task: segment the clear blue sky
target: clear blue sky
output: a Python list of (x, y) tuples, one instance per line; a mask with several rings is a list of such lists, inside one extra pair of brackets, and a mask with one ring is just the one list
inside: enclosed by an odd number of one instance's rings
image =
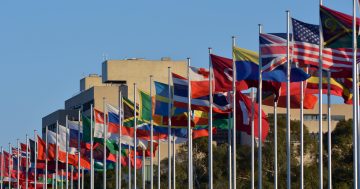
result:
[[(263, 23), (265, 32), (285, 32), (286, 21), (285, 10), (290, 10), (293, 17), (312, 23), (318, 23), (318, 0), (278, 0), (274, 1), (264, 0), (243, 1), (239, 0), (183, 0), (179, 1), (159, 0), (142, 0), (132, 1), (110, 0), (68, 0), (56, 1), (42, 0), (18, 1), (2, 0), (0, 4), (0, 79), (1, 83), (0, 102), (0, 116), (1, 122), (0, 145), (7, 146), (8, 141), (15, 144), (17, 138), (24, 140), (26, 132), (32, 136), (34, 128), (40, 130), (42, 117), (56, 110), (64, 107), (64, 101), (79, 91), (79, 79), (90, 73), (101, 73), (101, 64), (104, 52), (112, 59), (122, 59), (128, 57), (141, 57), (149, 59), (160, 59), (163, 55), (178, 59), (192, 58), (192, 63), (196, 66), (206, 66), (208, 60), (207, 49), (210, 45), (217, 54), (230, 57), (231, 53), (231, 36), (236, 34), (238, 46), (254, 50), (258, 49), (258, 24)], [(324, 1), (325, 5), (350, 14), (353, 1), (335, 0), (337, 1)]]

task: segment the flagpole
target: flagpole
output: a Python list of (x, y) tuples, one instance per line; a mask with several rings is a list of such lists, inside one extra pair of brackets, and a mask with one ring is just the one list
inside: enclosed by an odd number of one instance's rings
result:
[(94, 164), (93, 147), (93, 142), (94, 144), (93, 137), (93, 104), (91, 104), (90, 107), (91, 112), (90, 113), (90, 161), (91, 165), (89, 166), (91, 166), (90, 177), (90, 189), (94, 189)]
[[(81, 189), (80, 181), (81, 161), (80, 162), (81, 156), (81, 150), (80, 141), (81, 121), (80, 123), (81, 119), (81, 110), (82, 106), (78, 111), (78, 134), (77, 138), (78, 156), (78, 178), (79, 176), (78, 181), (78, 189)], [(104, 114), (105, 116), (105, 113)], [(104, 121), (105, 123), (105, 120)]]
[(58, 169), (58, 153), (59, 155), (58, 148), (59, 148), (58, 145), (58, 138), (59, 128), (59, 124), (57, 120), (56, 125), (56, 160), (55, 165), (56, 163), (55, 167), (56, 165), (55, 170), (55, 189), (59, 188), (58, 187), (57, 183)]
[[(188, 108), (187, 112), (188, 116), (187, 121), (188, 141), (188, 189), (192, 189), (192, 181), (191, 162), (192, 164), (191, 157), (192, 159), (191, 152), (191, 145), (192, 145), (191, 141), (192, 137), (191, 126), (191, 89), (190, 84), (191, 86), (189, 72), (191, 62), (190, 58), (187, 58), (187, 70), (188, 88)], [(159, 146), (160, 148), (160, 145)]]
[(37, 136), (37, 130), (34, 130), (34, 134), (35, 146), (34, 153), (35, 151), (34, 158), (34, 185), (35, 189), (36, 189), (37, 185), (37, 166), (38, 148), (37, 141), (38, 143)]
[[(258, 86), (259, 90), (258, 97), (259, 97), (258, 106), (258, 139), (259, 143), (258, 152), (258, 188), (262, 188), (262, 61), (260, 57), (261, 51), (259, 46), (259, 87)], [(259, 24), (259, 36), (262, 32), (262, 26), (263, 25)]]
[(4, 179), (3, 178), (4, 176), (3, 171), (5, 170), (4, 167), (4, 156), (3, 152), (4, 154), (3, 147), (3, 146), (0, 147), (1, 153), (1, 163), (0, 161), (1, 165), (1, 173), (0, 171), (1, 176), (0, 174), (1, 180), (0, 185), (0, 189), (3, 189), (3, 183)]
[[(233, 126), (232, 130), (233, 128), (232, 135), (233, 133), (232, 144), (232, 162), (232, 183), (233, 189), (236, 189), (236, 135), (237, 137), (236, 128), (236, 66), (234, 58), (234, 54), (233, 56), (233, 83), (232, 81), (233, 93), (232, 105), (233, 111), (233, 120), (232, 118), (233, 123), (232, 126)], [(235, 47), (236, 43), (236, 38), (234, 35), (232, 38), (232, 49)], [(233, 55), (233, 52), (232, 53)]]
[(161, 169), (159, 168), (161, 168), (160, 155), (161, 150), (160, 143), (160, 138), (158, 134), (158, 155), (157, 153), (158, 157), (158, 174), (157, 176), (158, 180), (157, 178), (158, 183), (158, 187), (156, 188), (160, 189), (160, 184), (161, 182), (160, 177), (160, 173)]
[(20, 189), (20, 180), (19, 182), (20, 176), (20, 143), (18, 138), (17, 140), (17, 189)]
[(300, 188), (303, 189), (304, 187), (304, 106), (304, 82), (300, 82)]
[(255, 95), (254, 88), (251, 88), (251, 99), (252, 103), (251, 110), (251, 189), (254, 189), (255, 187), (255, 139), (254, 135), (255, 133), (254, 128), (255, 130), (254, 115), (255, 114), (254, 107), (255, 106), (254, 97)]
[(46, 124), (45, 129), (45, 142), (46, 150), (45, 148), (46, 153), (45, 164), (45, 189), (48, 189), (47, 183), (48, 173), (48, 136), (47, 138), (48, 132), (48, 127)]
[(208, 155), (209, 153), (208, 162), (208, 176), (209, 181), (208, 185), (209, 189), (213, 189), (213, 148), (212, 144), (213, 140), (213, 134), (212, 130), (213, 124), (213, 113), (212, 109), (213, 103), (213, 91), (212, 93), (213, 88), (212, 83), (213, 78), (211, 58), (212, 48), (210, 48), (208, 49), (209, 57), (209, 120), (208, 133), (209, 131), (208, 138)]
[(74, 168), (75, 167), (71, 166), (71, 189), (73, 189), (73, 184), (74, 186), (73, 181), (73, 174)]
[(138, 84), (134, 83), (134, 101), (134, 153), (135, 151), (134, 156), (134, 189), (138, 188), (137, 187), (137, 166), (136, 168), (137, 162), (136, 152), (137, 150), (137, 113), (136, 115), (137, 107), (137, 99), (136, 97), (137, 85)]
[(60, 176), (61, 180), (60, 178), (61, 182), (61, 189), (63, 189), (63, 169), (61, 169), (61, 178)]
[(172, 170), (173, 172), (173, 189), (176, 189), (176, 155), (175, 142), (176, 138), (175, 140), (175, 131), (172, 138), (173, 139), (172, 148), (173, 148), (172, 150), (173, 156), (173, 160), (172, 165), (173, 163), (172, 167), (173, 166)]
[(115, 170), (115, 189), (119, 189), (119, 179), (118, 175), (119, 167), (119, 151), (117, 151), (116, 154)]
[(69, 153), (68, 155), (69, 147), (69, 131), (70, 133), (69, 129), (68, 120), (68, 115), (66, 115), (66, 132), (67, 130), (66, 137), (66, 189), (68, 189), (69, 184), (68, 179), (68, 157)]
[(103, 97), (103, 128), (103, 136), (104, 140), (103, 145), (103, 189), (106, 189), (106, 181), (107, 181), (106, 177), (107, 173), (106, 174), (107, 169), (106, 160), (107, 155), (106, 150), (107, 131), (106, 124), (106, 99), (107, 98)]
[(145, 151), (143, 148), (142, 153), (142, 163), (143, 161), (142, 170), (142, 188), (146, 189), (145, 188)]
[(287, 100), (287, 106), (286, 110), (287, 114), (286, 135), (286, 140), (287, 158), (287, 188), (291, 188), (291, 160), (290, 141), (290, 132), (291, 134), (290, 125), (290, 68), (291, 70), (290, 65), (290, 33), (289, 35), (290, 29), (290, 11), (287, 10), (286, 12), (287, 16), (287, 88), (286, 86), (287, 92), (287, 97), (286, 102)]
[[(151, 153), (150, 160), (150, 188), (153, 189), (154, 180), (153, 175), (154, 167), (153, 148), (154, 150), (153, 144), (154, 140), (153, 133), (153, 119), (152, 114), (151, 112), (150, 119), (150, 149)], [(150, 98), (152, 98), (152, 80), (153, 76), (151, 74), (150, 76)], [(152, 104), (151, 102), (151, 110), (153, 109)]]
[(131, 176), (131, 159), (130, 155), (131, 151), (130, 145), (128, 145), (128, 179), (129, 177), (128, 184), (128, 189), (131, 189), (131, 185), (132, 181)]
[(81, 179), (82, 177), (81, 188), (84, 189), (84, 176), (85, 178), (84, 173), (84, 168), (81, 168), (82, 172), (82, 176)]
[(327, 73), (327, 84), (328, 82), (327, 91), (328, 109), (327, 121), (328, 125), (328, 188), (331, 189), (332, 189), (332, 152), (331, 147), (332, 149), (331, 142), (332, 142), (331, 139), (331, 100), (330, 87), (331, 73), (329, 70)]
[(358, 102), (357, 95), (358, 91), (357, 78), (357, 70), (356, 72), (357, 64), (357, 44), (356, 23), (357, 20), (356, 15), (356, 0), (353, 0), (353, 29), (352, 33), (353, 41), (353, 74), (352, 72), (353, 80), (353, 84), (352, 82), (353, 88), (353, 146), (354, 150), (353, 161), (354, 181), (354, 188), (358, 188), (358, 180), (357, 182), (358, 176), (358, 169), (357, 165), (358, 161), (358, 149), (357, 138), (358, 133), (357, 122), (358, 124), (357, 109)]
[(274, 189), (277, 189), (278, 187), (278, 145), (277, 143), (278, 139), (277, 135), (278, 133), (277, 116), (277, 108), (278, 102), (276, 101), (274, 101)]
[[(170, 81), (171, 77), (171, 67), (168, 67), (168, 101), (169, 99), (168, 104), (168, 139), (168, 188), (171, 189), (171, 175), (172, 171), (171, 166), (172, 166), (171, 161), (171, 150), (172, 146), (171, 139), (172, 138), (171, 135), (171, 85)], [(151, 87), (151, 84), (150, 85)]]
[(121, 89), (119, 86), (119, 142), (118, 140), (119, 146), (119, 189), (123, 188), (122, 187), (122, 166), (121, 162), (122, 154), (122, 143), (121, 139), (122, 135), (122, 127), (123, 123), (122, 118), (123, 120), (122, 111), (123, 113), (122, 104), (122, 96)]
[(26, 179), (25, 181), (26, 185), (26, 189), (28, 189), (28, 184), (29, 180), (28, 180), (29, 164), (29, 156), (28, 149), (29, 143), (28, 136), (26, 133)]
[[(9, 158), (8, 167), (8, 171), (9, 169), (8, 174), (8, 180), (9, 178), (8, 185), (9, 189), (11, 188), (11, 165), (10, 167), (11, 163), (11, 157)], [(9, 153), (11, 153), (11, 143), (9, 143)]]
[(228, 189), (232, 189), (232, 126), (231, 113), (228, 113)]

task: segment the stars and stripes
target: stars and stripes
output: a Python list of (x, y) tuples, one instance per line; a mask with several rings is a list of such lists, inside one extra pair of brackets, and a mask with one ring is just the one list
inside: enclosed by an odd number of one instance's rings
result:
[[(319, 45), (320, 41), (319, 30), (319, 26), (317, 25), (309, 24), (292, 18), (293, 34), (293, 38), (294, 38), (292, 54), (292, 61), (300, 64), (301, 65), (310, 65), (318, 67), (319, 65)], [(322, 60), (323, 64), (323, 69), (333, 71), (348, 69), (352, 69), (352, 61), (353, 57), (351, 48), (339, 48), (335, 49), (327, 48), (323, 48), (323, 56)]]

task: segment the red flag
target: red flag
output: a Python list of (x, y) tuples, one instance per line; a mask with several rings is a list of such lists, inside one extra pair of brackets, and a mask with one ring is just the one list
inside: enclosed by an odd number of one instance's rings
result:
[(38, 152), (37, 156), (38, 160), (45, 160), (46, 158), (46, 146), (45, 141), (42, 140), (41, 137), (37, 136), (37, 140), (38, 144), (37, 148)]
[[(237, 104), (237, 108), (236, 125), (237, 129), (245, 132), (250, 135), (251, 133), (251, 122), (252, 104), (251, 100), (246, 96), (240, 92), (238, 92), (236, 98)], [(259, 136), (258, 123), (258, 119), (263, 119), (262, 120), (262, 141), (264, 141), (269, 131), (269, 124), (266, 117), (265, 113), (261, 110), (262, 116), (261, 118), (258, 117), (258, 111), (259, 113), (258, 104), (254, 102), (254, 127), (255, 125), (254, 132), (254, 136), (257, 137)]]

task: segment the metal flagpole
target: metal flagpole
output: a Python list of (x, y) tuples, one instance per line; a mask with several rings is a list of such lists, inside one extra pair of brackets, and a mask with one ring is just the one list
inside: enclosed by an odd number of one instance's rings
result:
[(231, 113), (229, 113), (228, 116), (228, 189), (232, 189), (232, 124)]
[[(168, 101), (169, 99), (168, 104), (168, 188), (171, 189), (171, 175), (172, 171), (171, 166), (172, 166), (171, 161), (171, 147), (172, 149), (171, 142), (171, 85), (170, 81), (171, 77), (171, 67), (168, 67)], [(150, 85), (151, 87), (151, 84)]]
[(48, 133), (48, 127), (46, 124), (45, 129), (45, 142), (46, 150), (45, 148), (46, 153), (45, 164), (45, 180), (44, 178), (45, 185), (45, 189), (49, 188), (47, 186), (48, 170), (48, 135), (47, 137)]
[(3, 175), (4, 175), (3, 172), (5, 170), (4, 167), (4, 157), (3, 150), (3, 146), (0, 147), (1, 153), (1, 160), (0, 164), (1, 163), (0, 167), (1, 165), (0, 175), (1, 173), (0, 178), (1, 176), (0, 189), (3, 189), (3, 180), (4, 182)]
[(34, 185), (35, 189), (37, 185), (37, 159), (38, 155), (37, 157), (38, 149), (37, 151), (38, 147), (37, 142), (38, 142), (37, 137), (37, 130), (34, 130), (34, 136), (35, 144), (34, 148), (35, 146), (34, 153), (35, 153), (34, 156)]
[[(233, 115), (232, 124), (233, 128), (232, 135), (233, 133), (232, 144), (232, 183), (233, 189), (236, 189), (236, 135), (237, 137), (236, 128), (236, 66), (234, 58), (234, 54), (233, 56), (233, 82), (232, 80), (233, 94), (232, 101)], [(236, 39), (234, 35), (232, 38), (232, 49), (234, 48), (236, 44)], [(233, 52), (232, 53), (233, 55)]]
[(353, 78), (353, 145), (354, 151), (353, 155), (354, 161), (353, 159), (354, 183), (354, 188), (358, 188), (358, 166), (357, 168), (358, 160), (358, 147), (357, 140), (358, 130), (357, 126), (358, 120), (357, 114), (358, 109), (357, 108), (358, 102), (357, 95), (358, 91), (357, 78), (357, 49), (357, 44), (356, 23), (356, 19), (357, 21), (356, 14), (356, 0), (353, 0), (353, 32), (352, 30), (353, 38), (353, 74), (352, 72)]
[(142, 163), (143, 161), (142, 170), (142, 188), (146, 189), (145, 188), (145, 151), (143, 148), (142, 153)]
[[(10, 189), (11, 187), (11, 165), (10, 167), (11, 163), (11, 158), (9, 158), (8, 165), (8, 171), (9, 169), (8, 174), (8, 188)], [(9, 153), (11, 153), (11, 143), (9, 143)]]
[(131, 156), (130, 158), (131, 148), (129, 144), (128, 146), (128, 189), (131, 189), (131, 185), (132, 181), (131, 176)]
[(119, 189), (119, 184), (118, 186), (119, 182), (118, 172), (119, 170), (119, 151), (117, 151), (116, 154), (116, 160), (115, 165), (116, 163), (115, 168), (115, 189)]
[(137, 163), (137, 159), (136, 155), (137, 149), (137, 113), (136, 115), (137, 107), (137, 102), (136, 93), (137, 85), (138, 84), (134, 83), (134, 114), (134, 189), (138, 188), (137, 187), (137, 166), (136, 168)]
[(254, 115), (255, 113), (254, 109), (255, 103), (254, 99), (255, 97), (255, 93), (254, 88), (251, 88), (251, 99), (252, 103), (251, 110), (251, 189), (254, 189), (255, 187), (255, 135), (254, 137), (255, 133), (254, 129), (255, 125)]
[(208, 176), (209, 181), (208, 185), (209, 189), (212, 189), (213, 187), (213, 148), (212, 144), (213, 138), (213, 134), (212, 130), (213, 124), (213, 113), (212, 109), (213, 103), (213, 94), (212, 92), (213, 88), (212, 84), (213, 80), (212, 66), (211, 59), (212, 48), (207, 49), (209, 50), (209, 120), (208, 133), (209, 131), (208, 138), (208, 155), (209, 153), (208, 161)]
[[(80, 141), (81, 121), (81, 107), (78, 111), (78, 130), (77, 143), (78, 147), (77, 145), (78, 153), (78, 169), (77, 167), (78, 173), (78, 189), (81, 189), (80, 177), (81, 171), (80, 173), (81, 169), (81, 160), (80, 162), (81, 156), (81, 150)], [(105, 119), (104, 122), (105, 124)], [(105, 113), (104, 114), (105, 116)]]
[(74, 186), (73, 181), (73, 174), (74, 168), (75, 167), (71, 166), (71, 189), (73, 189), (73, 184)]
[(66, 174), (65, 172), (66, 176), (66, 189), (68, 189), (69, 185), (68, 178), (68, 157), (69, 153), (68, 155), (69, 147), (69, 130), (68, 119), (68, 115), (66, 115), (66, 132), (67, 130), (66, 137)]
[[(151, 113), (150, 120), (150, 149), (151, 153), (150, 160), (150, 188), (153, 189), (154, 180), (153, 175), (154, 167), (153, 148), (154, 150), (153, 144), (154, 140), (153, 135), (153, 120), (152, 115)], [(154, 76), (150, 75), (150, 98), (152, 95), (152, 77)], [(152, 104), (151, 102), (151, 109), (153, 109)]]
[(81, 182), (82, 180), (81, 184), (81, 188), (84, 189), (84, 176), (85, 178), (84, 173), (84, 168), (80, 169), (82, 170), (82, 173)]
[(56, 158), (55, 162), (56, 160), (55, 165), (56, 163), (55, 168), (55, 189), (59, 188), (58, 187), (57, 183), (58, 181), (58, 156), (59, 152), (58, 151), (59, 146), (58, 145), (58, 138), (59, 128), (59, 124), (57, 120), (56, 125)]
[(158, 157), (158, 174), (157, 176), (158, 180), (157, 178), (158, 183), (157, 181), (158, 185), (157, 183), (158, 187), (156, 188), (160, 189), (160, 184), (161, 182), (160, 177), (160, 173), (161, 169), (159, 168), (161, 168), (160, 159), (160, 154), (161, 150), (160, 143), (160, 138), (158, 135), (158, 155), (157, 153)]
[(29, 181), (28, 176), (29, 178), (29, 154), (28, 150), (29, 146), (28, 148), (29, 144), (28, 136), (26, 133), (26, 173), (25, 188), (28, 189)]
[(17, 189), (20, 189), (20, 179), (19, 181), (20, 177), (20, 143), (18, 138), (17, 140)]
[(187, 124), (188, 138), (188, 189), (192, 189), (192, 183), (191, 162), (191, 157), (192, 159), (191, 152), (191, 141), (192, 137), (191, 128), (191, 91), (189, 74), (190, 62), (190, 58), (187, 58), (187, 70), (188, 88), (188, 108), (187, 112), (188, 116)]
[(122, 166), (121, 162), (122, 156), (121, 150), (122, 152), (122, 143), (121, 139), (122, 133), (122, 118), (123, 120), (122, 111), (123, 113), (122, 104), (122, 97), (121, 88), (119, 87), (119, 119), (119, 142), (118, 140), (119, 148), (119, 169), (118, 167), (119, 175), (119, 188), (121, 189), (122, 187)]
[(277, 189), (278, 187), (278, 153), (277, 146), (278, 148), (277, 141), (278, 126), (277, 123), (277, 107), (278, 101), (274, 102), (274, 189)]
[(60, 178), (61, 184), (61, 189), (63, 189), (63, 169), (61, 169), (61, 178), (60, 176), (61, 180)]
[[(259, 99), (258, 104), (258, 141), (259, 146), (258, 147), (258, 188), (262, 188), (262, 110), (261, 112), (262, 108), (262, 63), (260, 53), (261, 53), (260, 46), (259, 49), (259, 86), (258, 95)], [(262, 32), (262, 26), (263, 25), (259, 24), (259, 36)]]
[[(319, 105), (319, 140), (318, 138), (319, 146), (319, 188), (322, 189), (323, 187), (323, 136), (323, 127), (322, 129), (323, 115), (322, 104), (323, 100), (322, 98), (322, 94), (323, 72), (322, 74), (323, 68), (323, 64), (322, 59), (323, 51), (322, 53), (323, 47), (322, 29), (322, 25), (320, 20), (319, 34), (320, 33), (319, 53)], [(322, 5), (322, 0), (320, 0), (320, 5)]]
[(286, 11), (287, 19), (286, 17), (287, 23), (287, 29), (286, 27), (287, 33), (287, 88), (286, 86), (287, 91), (286, 106), (287, 104), (286, 110), (287, 114), (287, 118), (286, 123), (287, 121), (286, 128), (286, 141), (287, 161), (287, 188), (291, 188), (291, 163), (290, 138), (290, 132), (291, 134), (290, 125), (290, 68), (291, 70), (290, 65), (290, 32), (290, 11)]
[(173, 168), (172, 167), (173, 174), (173, 189), (177, 188), (176, 187), (176, 151), (175, 146), (176, 142), (175, 133), (174, 133), (172, 138), (173, 140), (172, 146), (173, 160), (172, 162), (173, 166), (172, 164)]
[(93, 142), (94, 144), (93, 139), (93, 104), (91, 104), (90, 109), (91, 113), (90, 111), (90, 161), (91, 165), (90, 178), (90, 189), (94, 189), (94, 165), (93, 148)]
[(107, 171), (106, 158), (107, 153), (106, 152), (107, 133), (106, 122), (106, 99), (107, 98), (103, 97), (103, 136), (104, 140), (103, 145), (103, 189), (106, 189), (106, 180), (107, 182), (106, 175), (107, 175), (106, 172)]
[(332, 189), (332, 160), (331, 141), (332, 143), (331, 138), (331, 100), (330, 87), (331, 89), (330, 83), (331, 77), (331, 73), (329, 70), (327, 73), (327, 84), (328, 82), (327, 91), (328, 111), (327, 119), (328, 129), (328, 188), (331, 189)]
[(300, 188), (303, 189), (304, 187), (304, 106), (304, 82), (300, 82)]

